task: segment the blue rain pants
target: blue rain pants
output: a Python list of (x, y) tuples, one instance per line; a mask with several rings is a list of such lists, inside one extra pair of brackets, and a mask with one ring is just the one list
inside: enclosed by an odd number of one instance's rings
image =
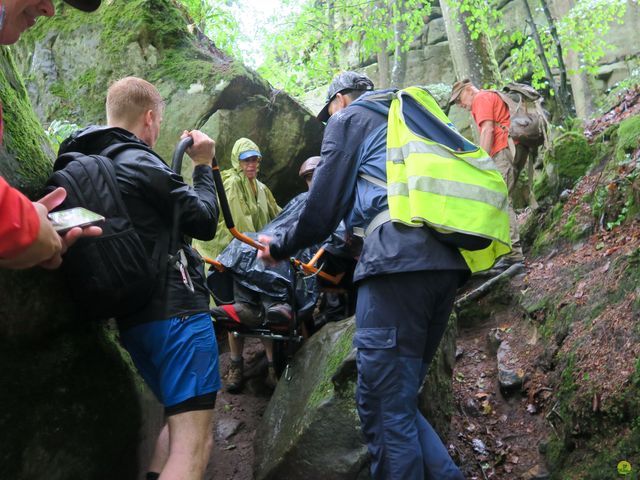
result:
[(357, 349), (358, 380), (356, 398), (363, 431), (371, 457), (371, 474), (373, 480), (463, 480), (463, 476), (450, 457), (445, 446), (418, 409), (418, 391), (447, 325), (459, 279), (465, 272), (451, 271), (420, 271), (389, 274), (364, 279), (359, 284), (356, 311), (356, 331), (353, 344)]

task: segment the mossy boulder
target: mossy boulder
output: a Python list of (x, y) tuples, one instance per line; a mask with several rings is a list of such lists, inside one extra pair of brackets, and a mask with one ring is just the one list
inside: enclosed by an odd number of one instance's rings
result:
[[(15, 479), (49, 478), (60, 480), (79, 478), (105, 479), (110, 478), (135, 478), (138, 468), (137, 444), (142, 417), (137, 399), (140, 386), (117, 344), (114, 333), (103, 325), (90, 322), (74, 309), (60, 274), (32, 268), (27, 271), (0, 270), (0, 386), (0, 430), (0, 477)], [(5, 178), (28, 193), (38, 195), (51, 167), (50, 150), (8, 49), (0, 48), (0, 101), (4, 105), (5, 143), (0, 149), (0, 171)]]
[[(59, 14), (40, 23), (24, 35), (17, 48), (20, 69), (27, 80), (27, 87), (41, 121), (46, 125), (55, 120), (67, 120), (82, 126), (93, 123), (105, 124), (104, 102), (108, 86), (117, 79), (130, 75), (146, 78), (157, 86), (166, 102), (164, 120), (156, 149), (167, 161), (170, 157), (182, 130), (198, 128), (214, 136), (217, 143), (216, 156), (223, 168), (229, 165), (231, 148), (239, 137), (248, 137), (257, 142), (263, 154), (260, 179), (270, 187), (282, 205), (305, 186), (297, 177), (298, 166), (310, 156), (319, 154), (323, 126), (303, 107), (283, 92), (275, 90), (255, 73), (217, 49), (213, 43), (193, 28), (184, 12), (172, 0), (114, 0), (103, 4), (95, 14), (87, 15), (70, 8), (60, 1), (55, 2)], [(189, 173), (190, 162), (185, 162), (185, 174)]]
[[(360, 424), (355, 401), (355, 388), (357, 375), (352, 341), (356, 323), (352, 318), (340, 322), (328, 324), (311, 338), (295, 356), (290, 368), (291, 380), (282, 377), (264, 414), (255, 438), (255, 478), (259, 480), (274, 479), (325, 478), (349, 480), (369, 478), (367, 449), (360, 431)], [(452, 316), (450, 327), (435, 358), (419, 399), (420, 408), (444, 439), (447, 434), (453, 407), (451, 381), (455, 350), (455, 322)]]
[(534, 186), (534, 191), (536, 198), (541, 199), (550, 196), (555, 199), (566, 188), (572, 188), (576, 181), (585, 174), (595, 159), (595, 153), (583, 134), (576, 132), (568, 132), (555, 139), (551, 147), (544, 153), (544, 173)]
[(615, 153), (616, 155), (616, 160), (621, 161), (631, 157), (632, 154), (640, 148), (640, 114), (626, 119), (620, 123), (617, 132), (617, 140)]
[(13, 59), (7, 47), (0, 47), (0, 102), (5, 106), (3, 113), (5, 126), (3, 142), (0, 146), (0, 173), (7, 181), (27, 194), (34, 195), (40, 190), (49, 173), (51, 167), (53, 155), (48, 141), (38, 120), (33, 113), (32, 107), (21, 77), (17, 70)]

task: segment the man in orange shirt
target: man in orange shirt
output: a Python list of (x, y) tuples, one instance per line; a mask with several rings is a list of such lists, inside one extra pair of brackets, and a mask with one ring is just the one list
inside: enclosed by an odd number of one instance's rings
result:
[(503, 176), (508, 188), (510, 203), (509, 207), (510, 223), (510, 234), (513, 251), (497, 265), (505, 268), (516, 263), (522, 263), (524, 259), (521, 247), (515, 213), (512, 206), (514, 189), (519, 175), (528, 156), (526, 151), (516, 153), (514, 145), (510, 149), (509, 140), (510, 114), (507, 106), (497, 93), (487, 90), (478, 89), (468, 78), (454, 83), (450, 100), (449, 102), (470, 111), (479, 130), (480, 136), (479, 144), (493, 159)]

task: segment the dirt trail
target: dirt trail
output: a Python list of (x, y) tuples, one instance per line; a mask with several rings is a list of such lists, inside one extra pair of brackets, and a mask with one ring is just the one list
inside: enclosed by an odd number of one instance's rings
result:
[[(501, 336), (509, 340), (515, 357), (526, 358), (532, 347), (530, 344), (535, 335), (515, 310), (501, 309), (483, 323), (460, 327), (457, 342), (457, 358), (453, 379), (455, 402), (449, 444), (453, 455), (468, 480), (529, 478), (545, 479), (544, 475), (536, 475), (536, 467), (543, 473), (543, 461), (538, 449), (540, 442), (551, 432), (543, 414), (539, 414), (526, 395), (519, 392), (504, 396), (500, 391), (497, 376), (496, 352), (491, 350), (487, 339), (492, 329), (499, 329)], [(241, 394), (230, 394), (221, 390), (217, 401), (213, 428), (215, 441), (205, 480), (253, 480), (253, 445), (255, 433), (270, 397), (270, 392), (264, 385), (266, 362), (260, 340), (247, 338), (245, 348), (245, 364), (247, 380)], [(221, 353), (220, 358), (222, 375), (227, 371), (229, 360), (228, 347), (224, 339), (219, 339)], [(512, 288), (522, 288), (523, 275), (512, 280)]]
[[(263, 380), (266, 374), (266, 360), (261, 342), (257, 339), (246, 339), (244, 352), (246, 381), (242, 392), (238, 394), (230, 394), (223, 390), (219, 392), (216, 403), (213, 428), (214, 436), (214, 446), (204, 480), (252, 480), (254, 455), (253, 444), (256, 430), (268, 403), (271, 393), (266, 387)], [(224, 339), (219, 338), (220, 358), (220, 371), (222, 376), (226, 373), (229, 363), (228, 345)]]
[[(518, 310), (503, 306), (495, 310), (486, 321), (468, 326), (460, 326), (457, 342), (456, 363), (453, 376), (455, 408), (451, 426), (450, 442), (453, 447), (453, 455), (469, 480), (498, 479), (546, 479), (543, 459), (539, 449), (540, 444), (551, 432), (544, 415), (540, 413), (533, 399), (519, 389), (510, 393), (500, 392), (496, 351), (488, 338), (498, 335), (511, 346), (511, 358), (517, 370), (526, 370), (526, 363), (537, 341), (537, 333), (521, 317)], [(525, 273), (514, 278), (511, 285), (514, 290), (524, 288)]]

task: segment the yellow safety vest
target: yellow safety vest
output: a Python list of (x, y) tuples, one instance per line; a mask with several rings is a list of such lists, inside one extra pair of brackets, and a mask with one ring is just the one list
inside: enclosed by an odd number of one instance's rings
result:
[(464, 233), (492, 240), (487, 248), (474, 251), (459, 249), (471, 271), (476, 272), (491, 268), (497, 259), (511, 251), (509, 230), (508, 193), (506, 184), (492, 159), (485, 151), (478, 147), (469, 151), (456, 151), (410, 130), (404, 119), (403, 108), (405, 97), (409, 96), (447, 126), (457, 135), (450, 122), (433, 97), (424, 88), (410, 87), (398, 92), (392, 101), (388, 117), (386, 164), (389, 212), (391, 220), (411, 226), (422, 226), (426, 224), (443, 233)]

